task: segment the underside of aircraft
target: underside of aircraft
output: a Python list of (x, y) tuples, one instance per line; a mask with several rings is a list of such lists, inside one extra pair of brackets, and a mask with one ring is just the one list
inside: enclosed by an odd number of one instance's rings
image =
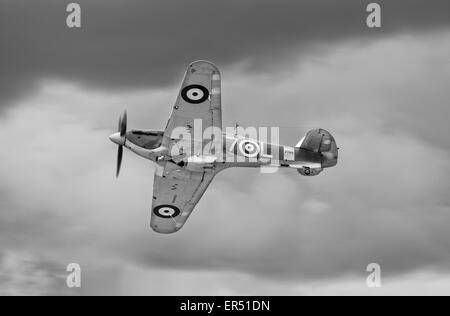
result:
[(302, 176), (316, 176), (325, 169), (336, 165), (338, 158), (338, 148), (332, 135), (324, 129), (314, 129), (309, 131), (295, 147), (285, 146), (250, 137), (246, 134), (222, 132), (221, 75), (219, 70), (213, 63), (206, 61), (197, 61), (190, 64), (186, 72), (182, 85), (165, 130), (127, 130), (127, 116), (126, 111), (120, 118), (118, 132), (110, 136), (111, 141), (118, 145), (117, 176), (120, 170), (124, 147), (142, 157), (152, 161), (156, 164), (153, 189), (151, 224), (152, 229), (159, 233), (174, 233), (182, 228), (198, 202), (217, 173), (227, 168), (238, 167), (295, 168)]

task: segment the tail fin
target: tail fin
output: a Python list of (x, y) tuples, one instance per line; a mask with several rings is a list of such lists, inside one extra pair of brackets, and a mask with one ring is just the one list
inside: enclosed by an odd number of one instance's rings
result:
[(334, 137), (327, 131), (323, 129), (313, 129), (308, 132), (300, 141), (296, 146), (300, 150), (316, 153), (320, 153), (322, 158), (322, 167), (329, 167), (333, 166), (337, 164), (338, 154), (338, 149)]
[(298, 143), (295, 147), (303, 149), (314, 152), (327, 152), (334, 151), (336, 148), (335, 141), (332, 135), (327, 131), (323, 129), (313, 129), (308, 132)]

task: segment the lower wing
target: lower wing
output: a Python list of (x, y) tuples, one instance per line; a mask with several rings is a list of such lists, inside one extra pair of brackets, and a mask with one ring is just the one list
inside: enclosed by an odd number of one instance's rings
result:
[(182, 228), (193, 210), (193, 209), (203, 195), (215, 175), (214, 171), (208, 172), (194, 172), (181, 168), (177, 165), (169, 161), (164, 161), (157, 170), (154, 177), (151, 226), (154, 231), (161, 233), (173, 233)]

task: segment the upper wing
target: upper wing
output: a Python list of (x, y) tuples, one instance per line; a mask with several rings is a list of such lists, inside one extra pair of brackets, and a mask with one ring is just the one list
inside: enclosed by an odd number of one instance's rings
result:
[(154, 231), (161, 233), (172, 233), (178, 231), (185, 223), (195, 206), (203, 195), (215, 174), (214, 172), (191, 172), (169, 161), (164, 161), (162, 166), (159, 171), (155, 172), (153, 188), (153, 197), (151, 221), (151, 226)]
[(207, 61), (198, 61), (189, 65), (187, 70), (178, 96), (165, 130), (162, 145), (170, 149), (178, 136), (171, 134), (175, 128), (185, 128), (190, 131), (194, 128), (194, 120), (198, 119), (202, 119), (202, 136), (205, 129), (212, 126), (222, 128), (220, 73), (217, 67), (213, 64)]

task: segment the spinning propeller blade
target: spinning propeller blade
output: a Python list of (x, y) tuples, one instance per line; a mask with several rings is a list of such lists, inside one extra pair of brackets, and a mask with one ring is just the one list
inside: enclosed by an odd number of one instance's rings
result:
[[(123, 153), (123, 144), (124, 146), (126, 140), (127, 122), (127, 112), (125, 111), (123, 115), (119, 118), (118, 131), (118, 133), (110, 136), (110, 139), (114, 142), (118, 144), (117, 160), (116, 171), (116, 177), (120, 176), (119, 175), (122, 161)], [(120, 134), (120, 138), (118, 137)]]

